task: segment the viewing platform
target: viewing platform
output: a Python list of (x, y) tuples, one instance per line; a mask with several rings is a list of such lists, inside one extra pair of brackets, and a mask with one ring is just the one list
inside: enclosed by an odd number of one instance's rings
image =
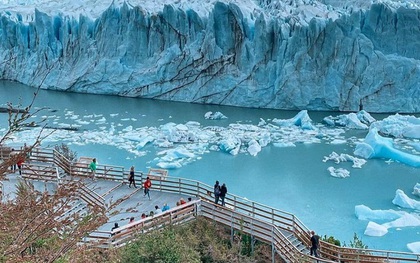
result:
[[(128, 187), (128, 179), (129, 170), (118, 166), (97, 164), (96, 180), (91, 179), (88, 165), (92, 158), (82, 157), (74, 162), (70, 162), (61, 154), (54, 149), (36, 148), (32, 152), (29, 162), (23, 164), (21, 177), (16, 173), (7, 175), (7, 180), (1, 181), (2, 200), (15, 198), (16, 185), (19, 180), (30, 181), (36, 190), (53, 192), (61, 185), (71, 181), (79, 183), (78, 201), (68, 213), (80, 213), (92, 207), (99, 207), (105, 209), (109, 220), (81, 241), (80, 245), (95, 246), (104, 248), (124, 246), (128, 242), (137, 238), (139, 234), (162, 228), (168, 225), (184, 224), (199, 217), (203, 217), (222, 224), (231, 229), (232, 236), (235, 231), (240, 231), (249, 235), (253, 241), (258, 240), (272, 246), (272, 262), (278, 255), (286, 262), (355, 262), (360, 263), (383, 262), (420, 262), (420, 255), (411, 253), (342, 247), (321, 241), (321, 258), (315, 258), (309, 255), (310, 239), (309, 229), (294, 215), (229, 193), (225, 197), (226, 206), (214, 204), (213, 187), (197, 181), (189, 179), (170, 177), (166, 170), (156, 169), (151, 169), (147, 172), (135, 171), (135, 181), (138, 188)], [(148, 175), (152, 180), (152, 186), (150, 192), (150, 199), (144, 195), (142, 186)], [(165, 212), (142, 218), (141, 215), (155, 211), (156, 204), (160, 209), (166, 202), (171, 208)], [(175, 205), (181, 198), (188, 202), (181, 205)], [(115, 223), (119, 225), (118, 229), (111, 230)], [(129, 223), (130, 217), (134, 217), (134, 221)]]

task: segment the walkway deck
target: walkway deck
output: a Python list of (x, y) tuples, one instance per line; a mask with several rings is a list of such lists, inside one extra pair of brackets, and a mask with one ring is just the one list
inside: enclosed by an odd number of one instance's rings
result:
[[(94, 181), (89, 178), (73, 178), (77, 180), (83, 180), (87, 187), (93, 190), (104, 198), (106, 206), (109, 207), (119, 200), (123, 200), (117, 205), (109, 210), (107, 214), (109, 218), (108, 222), (98, 229), (100, 231), (110, 231), (115, 222), (122, 226), (129, 222), (129, 218), (133, 217), (137, 220), (141, 219), (142, 212), (148, 215), (151, 211), (155, 211), (155, 206), (162, 208), (164, 204), (168, 204), (170, 208), (175, 207), (177, 202), (182, 198), (187, 201), (189, 197), (193, 200), (198, 200), (193, 196), (188, 196), (180, 194), (163, 192), (154, 190), (150, 190), (150, 199), (144, 195), (143, 189), (139, 186), (135, 189), (132, 185), (129, 189), (128, 184), (119, 182), (100, 179)], [(22, 178), (17, 172), (9, 174), (3, 182), (4, 199), (14, 199), (16, 195), (17, 185)], [(42, 191), (54, 192), (58, 185), (53, 182), (46, 182), (35, 180), (30, 180), (34, 186), (35, 190)]]

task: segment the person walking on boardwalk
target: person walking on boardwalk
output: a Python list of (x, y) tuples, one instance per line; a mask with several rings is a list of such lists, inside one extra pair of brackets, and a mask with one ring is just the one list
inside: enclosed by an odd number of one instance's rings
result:
[(311, 257), (313, 255), (318, 258), (319, 257), (318, 252), (318, 250), (320, 246), (319, 240), (319, 236), (314, 233), (316, 232), (312, 231), (311, 232), (311, 239), (310, 237), (311, 244), (310, 253)]
[(224, 182), (220, 189), (220, 197), (222, 204), (222, 206), (225, 206), (225, 197), (227, 193), (227, 188), (225, 183)]
[(146, 181), (144, 183), (144, 196), (146, 196), (147, 195), (149, 199), (150, 200), (151, 200), (149, 192), (152, 185), (151, 181), (149, 177), (147, 177)]
[(219, 181), (216, 181), (214, 187), (215, 205), (216, 204), (218, 204), (220, 195), (220, 190), (221, 190), (220, 188)]
[(132, 184), (133, 184), (136, 189), (137, 187), (135, 182), (134, 171), (134, 166), (131, 166), (129, 176), (129, 188), (130, 188)]
[(92, 179), (95, 180), (96, 180), (96, 173), (97, 165), (96, 158), (93, 158), (92, 162), (90, 163), (88, 167), (90, 170), (90, 176), (92, 176)]

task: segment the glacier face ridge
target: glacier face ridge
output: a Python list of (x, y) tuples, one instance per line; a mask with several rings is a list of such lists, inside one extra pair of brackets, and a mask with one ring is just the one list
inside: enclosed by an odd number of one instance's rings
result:
[(300, 20), (293, 16), (272, 16), (274, 1), (260, 0), (259, 5), (263, 11), (265, 4), (272, 12), (245, 13), (237, 4), (221, 1), (216, 1), (207, 16), (201, 16), (192, 9), (182, 9), (174, 5), (165, 5), (161, 11), (152, 13), (140, 6), (133, 6), (126, 3), (118, 6), (112, 5), (97, 18), (93, 19), (86, 16), (72, 17), (61, 14), (50, 15), (39, 10), (34, 10), (33, 21), (26, 22), (18, 15), (13, 18), (3, 13), (0, 20), (0, 78), (17, 81), (31, 86), (64, 91), (105, 94), (199, 103), (293, 110), (319, 110), (385, 112), (420, 113), (420, 9), (405, 7), (396, 8), (384, 3), (378, 3), (331, 18), (316, 16)]

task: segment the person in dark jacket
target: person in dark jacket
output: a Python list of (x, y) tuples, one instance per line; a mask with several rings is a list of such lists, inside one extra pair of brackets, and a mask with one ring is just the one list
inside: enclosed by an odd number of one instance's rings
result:
[(227, 193), (227, 188), (225, 183), (223, 183), (222, 187), (221, 185), (220, 194), (220, 198), (222, 202), (222, 206), (225, 206), (225, 197)]
[(220, 195), (220, 188), (219, 181), (216, 181), (214, 187), (215, 205), (216, 204), (218, 204)]
[(135, 181), (134, 166), (131, 166), (129, 176), (129, 180), (128, 178), (129, 184), (129, 189), (133, 183), (133, 185), (136, 189), (137, 187)]
[(314, 231), (311, 231), (311, 239), (310, 237), (311, 244), (310, 253), (311, 257), (313, 255), (318, 258), (319, 257), (318, 252), (318, 250), (320, 246), (319, 239), (321, 238), (317, 235), (316, 235)]

